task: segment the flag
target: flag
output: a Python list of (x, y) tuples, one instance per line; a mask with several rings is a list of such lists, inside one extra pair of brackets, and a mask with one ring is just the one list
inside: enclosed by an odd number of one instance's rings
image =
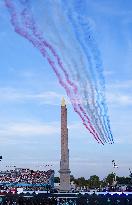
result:
[(115, 162), (115, 160), (112, 160), (112, 163), (114, 168), (118, 168), (118, 166)]
[(114, 163), (113, 167), (114, 165), (114, 168), (118, 168), (118, 165)]
[(118, 166), (114, 161), (113, 166), (114, 168), (118, 168)]

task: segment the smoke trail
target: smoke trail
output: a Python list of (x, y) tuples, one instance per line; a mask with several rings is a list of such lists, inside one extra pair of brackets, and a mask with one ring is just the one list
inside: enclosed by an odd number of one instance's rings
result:
[[(92, 120), (94, 121), (94, 123), (98, 130), (100, 130), (99, 132), (101, 132), (101, 131), (98, 124), (97, 122), (97, 118), (98, 116), (98, 120), (104, 132), (105, 133), (104, 127), (99, 116), (96, 105), (95, 104), (94, 97), (94, 93), (93, 88), (94, 90), (92, 83), (90, 79), (90, 77), (88, 77), (88, 74), (86, 70), (82, 68), (84, 70), (80, 70), (84, 72), (88, 79), (90, 83), (90, 87), (92, 91), (92, 105), (93, 103), (95, 110), (94, 108), (93, 112), (91, 111), (90, 107), (91, 106), (86, 106), (85, 104), (85, 107), (91, 116), (90, 112), (91, 113), (92, 112), (93, 118), (92, 116)], [(92, 63), (90, 59), (91, 59), (90, 55), (88, 58), (90, 66), (90, 68), (92, 67)], [(87, 99), (87, 95), (86, 92), (87, 94), (86, 90), (84, 94), (85, 98), (86, 99)], [(96, 102), (98, 107), (100, 107), (100, 104), (98, 103), (98, 99)], [(106, 133), (105, 135), (109, 142), (109, 138), (107, 138), (107, 134)], [(100, 111), (100, 115), (103, 115), (102, 112), (103, 111)]]
[[(84, 20), (81, 15), (78, 14), (76, 10), (75, 12), (70, 8), (71, 9), (67, 8), (69, 9), (68, 14), (69, 19), (73, 26), (76, 33), (76, 36), (87, 56), (90, 66), (90, 71), (92, 75), (92, 79), (94, 80), (95, 88), (97, 95), (97, 101), (96, 101), (100, 110), (100, 114), (102, 115), (105, 128), (108, 134), (108, 138), (111, 140), (113, 140), (113, 136), (112, 136), (109, 123), (109, 119), (107, 115), (104, 113), (107, 113), (107, 109), (105, 101), (104, 92), (105, 84), (103, 76), (101, 72), (101, 63), (99, 60), (99, 53), (97, 49), (97, 52), (96, 49), (97, 47), (95, 44), (93, 39), (89, 28), (88, 26), (87, 28), (86, 34), (87, 38), (88, 39), (85, 39), (83, 31), (86, 30), (85, 28), (86, 22), (84, 22)], [(93, 69), (93, 66), (91, 60), (92, 54), (94, 58), (94, 61), (96, 61), (96, 69)], [(98, 79), (100, 80), (99, 82), (96, 80), (96, 70), (100, 70), (98, 71), (97, 74), (99, 73), (99, 75)], [(83, 34), (83, 38), (80, 37), (81, 31)], [(91, 50), (91, 55), (89, 52), (89, 48), (93, 48)], [(89, 46), (90, 47), (86, 46), (86, 40)], [(97, 87), (100, 86), (100, 88)], [(100, 103), (100, 104), (98, 103), (99, 101)], [(103, 107), (104, 111), (102, 109)], [(90, 41), (90, 46), (89, 44)], [(109, 134), (110, 131), (110, 136)], [(79, 21), (79, 25), (78, 23)], [(96, 52), (95, 54), (95, 50)], [(98, 84), (96, 83), (98, 82)]]
[[(48, 47), (48, 48), (52, 53), (55, 58), (57, 58), (58, 65), (60, 66), (66, 77), (67, 82), (72, 86), (73, 86), (74, 90), (74, 93), (78, 94), (77, 93), (77, 88), (69, 79), (69, 77), (67, 73), (63, 67), (62, 63), (59, 57), (56, 53), (55, 51), (50, 44), (49, 44), (44, 40), (43, 40), (42, 36), (39, 35), (41, 34), (37, 34), (39, 33), (35, 31), (37, 30), (34, 22), (30, 17), (30, 19), (26, 18), (29, 17), (29, 14), (27, 10), (24, 10), (24, 12), (22, 12), (22, 16), (24, 17), (25, 21), (27, 27), (30, 27), (33, 32), (34, 35), (41, 40), (44, 45), (44, 46)], [(91, 129), (96, 135), (97, 137), (98, 138), (99, 138), (97, 133), (95, 131), (95, 130), (91, 124), (89, 117), (87, 115), (81, 106), (80, 104), (79, 107), (81, 111), (84, 115), (87, 120), (88, 123)], [(27, 23), (28, 22), (30, 23)]]
[[(97, 95), (99, 100), (100, 100), (102, 107), (102, 108), (104, 111), (105, 112), (101, 111), (102, 113), (104, 124), (107, 131), (110, 135), (110, 137), (109, 138), (113, 140), (113, 137), (111, 132), (110, 125), (109, 117), (107, 115), (108, 110), (106, 104), (105, 95), (104, 97), (105, 82), (102, 74), (100, 70), (99, 74), (101, 75), (99, 75), (100, 77), (99, 76), (100, 82), (100, 88), (97, 89), (97, 82), (96, 85), (96, 92), (98, 93)], [(95, 43), (91, 43), (95, 41), (93, 41), (86, 38), (87, 42), (89, 40), (91, 48), (91, 50), (94, 55), (93, 54), (94, 60), (96, 63), (96, 68), (99, 72), (99, 69), (101, 66), (101, 64), (99, 56), (99, 50), (98, 52), (97, 47)], [(88, 30), (87, 27), (84, 29)], [(98, 92), (100, 89), (100, 93)], [(84, 25), (83, 26), (84, 28)], [(91, 37), (90, 38), (91, 40)]]
[[(92, 31), (90, 31), (88, 24), (79, 16), (78, 22), (79, 22), (82, 27), (82, 30), (84, 34), (85, 42), (87, 42), (88, 45), (89, 43), (89, 48), (90, 48), (93, 55), (93, 56), (95, 63), (96, 68), (98, 76), (100, 88), (99, 88), (102, 99), (100, 99), (102, 104), (102, 108), (104, 109), (104, 113), (105, 119), (107, 122), (108, 129), (110, 136), (110, 137), (113, 141), (113, 137), (111, 131), (109, 118), (107, 112), (108, 114), (108, 109), (106, 105), (105, 94), (104, 96), (105, 88), (105, 80), (103, 74), (102, 64), (100, 56), (100, 53), (96, 44), (96, 42), (94, 38), (93, 37)], [(76, 2), (75, 0), (75, 5), (77, 5), (76, 11), (80, 14), (80, 9), (81, 7), (83, 11), (85, 7), (85, 2), (79, 1), (79, 5), (77, 0)], [(90, 39), (89, 37), (90, 35)]]
[[(104, 140), (104, 137), (102, 136), (103, 134), (100, 128), (99, 127), (98, 123), (96, 119), (96, 116), (98, 116), (98, 120), (101, 125), (101, 121), (100, 118), (98, 114), (98, 112), (96, 112), (96, 115), (91, 109), (89, 105), (89, 110), (87, 105), (86, 107), (85, 105), (85, 109), (86, 108), (88, 112), (88, 116), (89, 116), (91, 120), (92, 117), (92, 121), (94, 125), (96, 128), (96, 130), (98, 130), (100, 137), (101, 135), (103, 140)], [(52, 28), (54, 28), (54, 32), (58, 38), (59, 35), (59, 41), (60, 41), (59, 45), (61, 45), (64, 49), (62, 49), (61, 53), (61, 55), (63, 51), (66, 47), (65, 47), (63, 42), (65, 42), (61, 40), (59, 33), (56, 34), (55, 31), (56, 31), (55, 26)], [(79, 82), (79, 86), (83, 84), (81, 81), (84, 81), (78, 76), (80, 76), (79, 72), (78, 72), (76, 67), (78, 66), (75, 65), (71, 65), (74, 66), (74, 70), (76, 70)], [(70, 75), (73, 76), (74, 76), (72, 69), (70, 69)], [(52, 25), (54, 25), (56, 24), (56, 22), (52, 22)], [(92, 99), (93, 97), (94, 99), (94, 96), (92, 92)], [(78, 50), (80, 53), (80, 51), (77, 47), (76, 50)], [(57, 15), (59, 13), (57, 9), (56, 13), (57, 11)], [(94, 92), (92, 87), (91, 89), (92, 91), (93, 92)], [(71, 35), (69, 34), (71, 38), (72, 38)], [(67, 48), (67, 52), (69, 52), (68, 50)], [(69, 54), (69, 58), (71, 57)], [(71, 39), (71, 40), (72, 41), (74, 39)], [(93, 106), (95, 104), (94, 102)], [(102, 127), (103, 131), (104, 131), (104, 130)], [(86, 96), (85, 94), (84, 96)], [(49, 11), (48, 12), (49, 14)], [(96, 109), (97, 111), (97, 108)]]
[[(71, 94), (71, 90), (70, 92), (69, 89), (64, 83), (61, 79), (60, 75), (55, 67), (55, 63), (51, 60), (47, 54), (47, 53), (42, 45), (42, 43), (41, 43), (35, 39), (24, 30), (20, 28), (18, 24), (17, 23), (17, 16), (15, 12), (14, 8), (9, 0), (5, 0), (6, 4), (10, 11), (11, 15), (11, 21), (14, 27), (15, 27), (15, 31), (29, 40), (34, 46), (38, 48), (44, 57), (46, 57), (49, 63), (52, 67), (58, 78), (60, 83), (65, 89), (67, 93), (67, 94), (70, 98), (72, 102)], [(90, 122), (87, 116), (87, 119), (90, 126), (90, 128), (92, 128), (92, 132), (86, 125), (85, 121), (84, 119), (76, 108), (75, 105), (73, 105), (75, 110), (79, 115), (82, 118), (83, 122), (83, 123), (87, 129), (89, 129), (90, 133), (92, 133), (96, 140), (100, 140), (101, 143), (103, 144), (101, 140), (97, 138), (95, 137), (98, 137), (97, 133), (95, 131), (91, 126)], [(79, 108), (81, 108), (80, 105)], [(83, 111), (83, 109), (80, 110)], [(66, 77), (68, 77), (67, 75)], [(70, 85), (70, 82), (69, 83)]]
[[(94, 119), (97, 119), (94, 117), (96, 116), (92, 117), (92, 121), (94, 125), (99, 132), (100, 136), (102, 136), (101, 130), (100, 130), (98, 125), (97, 124)], [(26, 18), (29, 16), (27, 12), (26, 14)], [(88, 114), (91, 116), (91, 113)], [(83, 115), (86, 116), (86, 114)], [(104, 141), (104, 136), (103, 139)], [(33, 29), (33, 26), (32, 27)], [(35, 33), (36, 33), (36, 32), (35, 31)], [(41, 40), (42, 40), (42, 39), (41, 38)], [(51, 50), (51, 47), (50, 48)], [(52, 49), (52, 51), (53, 51), (53, 50)], [(56, 57), (56, 54), (55, 55)], [(62, 65), (61, 66), (62, 68)], [(80, 82), (81, 82), (81, 81), (80, 80)]]

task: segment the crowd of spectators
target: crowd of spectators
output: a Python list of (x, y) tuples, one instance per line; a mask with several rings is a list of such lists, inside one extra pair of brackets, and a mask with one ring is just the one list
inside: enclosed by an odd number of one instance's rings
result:
[(50, 186), (52, 182), (52, 178), (54, 177), (54, 171), (50, 169), (51, 170), (46, 171), (42, 171), (38, 170), (36, 171), (28, 169), (19, 168), (15, 168), (14, 170), (1, 171), (0, 174), (0, 185), (4, 185), (5, 184), (6, 186), (18, 184), (18, 186), (23, 186), (27, 184), (28, 185), (33, 185), (50, 184)]
[(41, 194), (39, 195), (26, 196), (22, 195), (16, 195), (12, 196), (8, 195), (4, 197), (0, 200), (0, 204), (3, 205), (131, 205), (132, 203), (132, 196), (130, 195), (126, 195), (124, 194), (120, 195), (114, 194), (116, 195), (108, 195), (110, 194), (104, 195), (98, 195), (94, 194), (92, 195), (85, 194), (87, 195), (79, 195), (75, 198), (66, 197), (62, 198), (56, 197), (55, 196), (47, 197)]

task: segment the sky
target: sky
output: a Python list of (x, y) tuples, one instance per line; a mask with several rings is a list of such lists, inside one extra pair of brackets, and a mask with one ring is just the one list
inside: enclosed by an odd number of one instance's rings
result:
[[(95, 174), (103, 178), (109, 173), (113, 171), (112, 160), (114, 159), (119, 167), (116, 171), (119, 176), (129, 176), (129, 168), (132, 168), (131, 150), (132, 142), (132, 133), (131, 129), (132, 115), (132, 73), (131, 69), (132, 65), (132, 5), (131, 1), (115, 0), (117, 1), (107, 0), (86, 0), (86, 15), (90, 22), (100, 51), (102, 60), (106, 85), (106, 97), (111, 127), (115, 143), (111, 145), (106, 143), (103, 147), (97, 143), (83, 125), (79, 117), (71, 105), (65, 91), (60, 85), (54, 73), (48, 63), (32, 45), (32, 44), (15, 32), (10, 22), (10, 17), (3, 0), (0, 0), (0, 94), (0, 155), (4, 156), (0, 165), (3, 170), (6, 166), (29, 167), (35, 169), (48, 169), (44, 166), (48, 164), (50, 168), (54, 169), (57, 177), (59, 175), (58, 171), (60, 162), (60, 106), (62, 97), (66, 97), (68, 113), (69, 145), (70, 155), (70, 165), (71, 173), (76, 177), (84, 176), (86, 178)], [(53, 42), (54, 30), (56, 28), (49, 27), (50, 23), (50, 19), (45, 11), (46, 4), (50, 3), (53, 10), (59, 6), (60, 0), (51, 1), (47, 0), (32, 6), (34, 10), (39, 13), (38, 23), (45, 32), (46, 39), (50, 35)], [(67, 35), (62, 34), (61, 38), (56, 39), (56, 43), (65, 37), (67, 43), (71, 36), (68, 29)], [(54, 12), (54, 19), (60, 18), (57, 12)], [(66, 51), (62, 51), (64, 55)]]

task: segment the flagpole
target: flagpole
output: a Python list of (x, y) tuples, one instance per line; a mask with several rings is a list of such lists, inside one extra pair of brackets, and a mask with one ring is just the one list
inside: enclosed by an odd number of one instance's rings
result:
[(113, 184), (115, 187), (117, 183), (117, 176), (115, 168), (118, 168), (117, 163), (116, 165), (115, 160), (112, 160), (113, 168), (114, 173), (113, 171), (114, 175), (113, 182)]

